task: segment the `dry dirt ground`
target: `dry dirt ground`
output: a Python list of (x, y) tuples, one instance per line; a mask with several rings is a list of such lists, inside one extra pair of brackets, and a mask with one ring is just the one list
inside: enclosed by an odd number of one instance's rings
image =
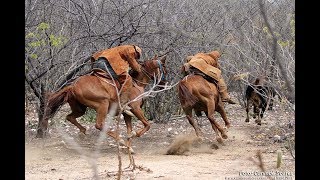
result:
[[(233, 126), (228, 130), (229, 138), (224, 141), (224, 145), (219, 144), (215, 139), (215, 135), (208, 120), (204, 117), (197, 119), (206, 138), (202, 142), (196, 141), (188, 146), (186, 152), (181, 155), (165, 155), (173, 141), (177, 138), (191, 139), (195, 132), (185, 117), (174, 116), (167, 124), (152, 123), (151, 128), (146, 134), (133, 140), (134, 156), (135, 164), (139, 167), (133, 171), (127, 170), (123, 171), (121, 179), (155, 179), (164, 180), (187, 179), (208, 179), (212, 180), (233, 179), (266, 179), (270, 178), (277, 179), (295, 179), (294, 143), (288, 143), (294, 140), (295, 124), (294, 113), (276, 104), (274, 111), (266, 111), (262, 126), (256, 125), (253, 118), (249, 123), (245, 123), (245, 109), (237, 105), (226, 105), (227, 115)], [(46, 179), (50, 180), (85, 179), (116, 179), (119, 161), (118, 160), (116, 142), (108, 137), (100, 141), (99, 131), (94, 128), (94, 123), (81, 123), (87, 127), (87, 136), (81, 136), (76, 128), (68, 122), (64, 121), (65, 117), (62, 115), (69, 111), (66, 107), (53, 121), (58, 121), (50, 126), (50, 139), (34, 139), (36, 119), (31, 113), (26, 114), (25, 149), (25, 179), (29, 180)], [(122, 150), (120, 154), (122, 162), (122, 170), (129, 165), (128, 155)], [(258, 151), (260, 151), (265, 172), (263, 173), (258, 164)], [(281, 166), (277, 168), (277, 157), (278, 151), (282, 156)], [(140, 122), (134, 122), (134, 130), (142, 126)], [(222, 125), (222, 119), (216, 114), (217, 119)], [(123, 123), (120, 131), (125, 132)], [(214, 148), (217, 144), (218, 149)]]

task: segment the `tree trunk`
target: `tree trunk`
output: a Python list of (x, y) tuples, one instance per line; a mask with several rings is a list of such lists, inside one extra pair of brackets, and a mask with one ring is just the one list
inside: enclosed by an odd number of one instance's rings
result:
[(46, 98), (45, 99), (46, 94), (45, 89), (43, 84), (41, 82), (40, 87), (40, 97), (38, 97), (40, 104), (38, 110), (38, 125), (36, 137), (38, 138), (42, 138), (45, 137), (46, 133), (45, 132), (47, 131), (48, 127), (48, 122), (46, 122), (43, 118), (44, 114), (44, 110), (45, 106)]

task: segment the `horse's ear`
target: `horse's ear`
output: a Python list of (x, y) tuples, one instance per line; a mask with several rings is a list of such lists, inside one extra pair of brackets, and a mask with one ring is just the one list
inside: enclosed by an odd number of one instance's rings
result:
[(162, 57), (160, 61), (164, 64), (166, 60), (166, 56), (167, 58), (166, 54), (164, 57)]
[(157, 60), (158, 56), (159, 55), (154, 55), (154, 58), (151, 60)]

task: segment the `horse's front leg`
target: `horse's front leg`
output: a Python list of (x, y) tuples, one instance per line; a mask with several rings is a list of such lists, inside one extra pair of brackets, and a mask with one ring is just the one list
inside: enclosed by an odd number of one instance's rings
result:
[(139, 107), (135, 107), (131, 109), (131, 112), (143, 123), (144, 127), (143, 129), (137, 131), (135, 136), (138, 137), (139, 137), (144, 134), (144, 133), (150, 129), (150, 124), (146, 118), (145, 117), (141, 108), (140, 109), (140, 105)]
[(129, 156), (130, 163), (128, 167), (124, 168), (127, 169), (132, 168), (133, 171), (136, 167), (134, 159), (132, 155), (133, 154), (135, 153), (132, 147), (132, 139), (134, 136), (132, 133), (132, 117), (124, 113), (123, 114), (124, 118), (127, 129), (127, 144), (128, 152), (127, 152)]
[(132, 133), (133, 132), (132, 129), (132, 117), (124, 113), (123, 114), (124, 118), (127, 129), (127, 147), (128, 147), (130, 152), (133, 153), (134, 153), (134, 150), (132, 148), (132, 138), (135, 137), (135, 133), (136, 132)]
[(219, 99), (219, 101), (216, 111), (219, 112), (219, 113), (224, 121), (225, 122), (225, 126), (226, 128), (230, 128), (230, 123), (228, 119), (227, 120), (227, 116), (225, 110), (223, 106), (223, 104)]

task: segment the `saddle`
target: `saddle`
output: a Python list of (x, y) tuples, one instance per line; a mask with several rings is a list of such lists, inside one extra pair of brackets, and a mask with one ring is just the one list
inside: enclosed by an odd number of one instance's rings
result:
[(209, 82), (215, 84), (218, 88), (217, 81), (215, 79), (207, 75), (196, 68), (192, 67), (190, 67), (189, 72), (189, 74), (199, 75), (203, 77), (203, 78)]
[(91, 73), (91, 75), (97, 76), (99, 78), (104, 78), (104, 82), (105, 81), (106, 81), (105, 79), (114, 80), (116, 86), (119, 90), (121, 87), (121, 85), (118, 78), (119, 78), (118, 76), (113, 69), (109, 63), (106, 58), (102, 57), (99, 58), (99, 59), (94, 62), (93, 63)]

